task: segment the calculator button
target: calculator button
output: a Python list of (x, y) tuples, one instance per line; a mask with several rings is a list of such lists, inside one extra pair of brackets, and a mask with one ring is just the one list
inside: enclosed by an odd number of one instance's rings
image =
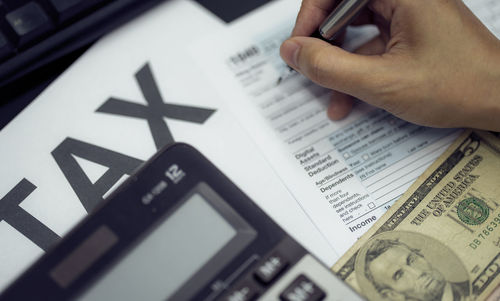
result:
[(305, 276), (301, 274), (282, 292), (280, 296), (280, 300), (285, 301), (319, 301), (324, 299), (326, 295), (315, 283), (310, 280)]
[(229, 293), (223, 300), (226, 301), (251, 301), (256, 300), (259, 294), (259, 290), (256, 284), (250, 281), (247, 281), (237, 286), (238, 287)]
[(277, 252), (276, 252), (271, 255), (262, 263), (256, 268), (255, 272), (255, 276), (258, 280), (264, 284), (268, 284), (272, 282), (289, 264), (287, 260)]

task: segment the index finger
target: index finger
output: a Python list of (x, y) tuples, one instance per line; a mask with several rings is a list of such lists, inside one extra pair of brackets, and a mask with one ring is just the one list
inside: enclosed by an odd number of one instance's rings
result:
[(298, 14), (295, 26), (292, 32), (292, 36), (309, 36), (318, 29), (321, 22), (327, 17), (340, 1), (341, 0), (303, 0), (300, 10)]

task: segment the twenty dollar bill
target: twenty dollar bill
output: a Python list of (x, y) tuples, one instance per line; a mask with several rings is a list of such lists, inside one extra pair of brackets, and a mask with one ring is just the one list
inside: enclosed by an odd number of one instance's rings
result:
[(467, 131), (431, 166), (391, 208), (333, 267), (334, 272), (356, 290), (370, 300), (484, 300), (500, 282), (500, 198), (500, 139), (488, 133)]

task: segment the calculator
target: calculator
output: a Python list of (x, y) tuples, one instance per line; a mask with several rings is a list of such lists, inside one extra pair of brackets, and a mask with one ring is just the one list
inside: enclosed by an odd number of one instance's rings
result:
[(307, 301), (324, 300), (363, 300), (358, 295), (281, 228), (246, 195), (199, 152), (187, 144), (177, 143), (163, 149), (147, 162), (62, 239), (53, 249), (45, 254), (0, 295), (0, 300), (197, 300), (218, 300), (235, 301), (258, 300)]

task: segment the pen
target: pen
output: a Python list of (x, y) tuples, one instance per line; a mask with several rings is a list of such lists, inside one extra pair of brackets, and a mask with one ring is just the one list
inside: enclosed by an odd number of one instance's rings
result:
[(321, 25), (318, 30), (321, 37), (326, 40), (329, 41), (333, 40), (341, 31), (347, 27), (366, 5), (370, 0), (343, 0), (335, 9), (325, 20)]

